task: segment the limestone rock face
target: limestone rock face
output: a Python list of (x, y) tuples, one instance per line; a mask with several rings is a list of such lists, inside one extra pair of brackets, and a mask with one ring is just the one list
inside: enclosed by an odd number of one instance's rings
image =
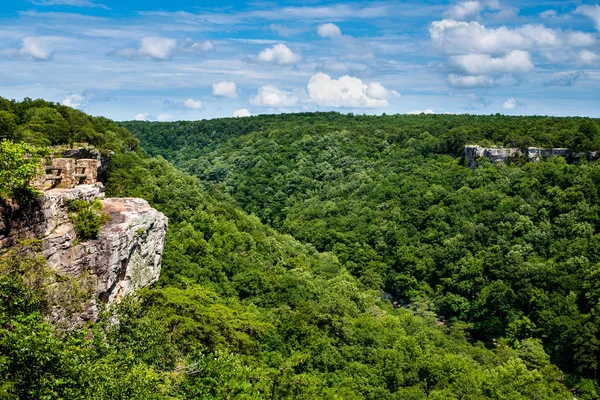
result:
[(500, 162), (507, 163), (510, 157), (516, 155), (522, 154), (518, 148), (486, 148), (474, 145), (475, 146), (465, 146), (465, 155), (468, 161), (470, 168), (473, 169), (477, 166), (477, 158), (484, 157), (489, 158), (491, 162), (495, 164)]
[[(59, 310), (54, 310), (52, 318), (58, 320), (68, 319), (67, 325), (73, 326), (83, 321), (97, 319), (99, 308), (98, 301), (110, 305), (131, 294), (136, 290), (150, 285), (158, 280), (161, 267), (161, 261), (168, 221), (164, 215), (151, 207), (145, 200), (133, 198), (103, 198), (102, 184), (77, 186), (73, 189), (58, 189), (50, 190), (34, 203), (25, 207), (17, 207), (0, 209), (0, 249), (11, 246), (19, 238), (38, 238), (42, 240), (43, 253), (49, 265), (57, 274), (70, 276), (76, 279), (91, 278), (92, 282), (88, 300), (83, 311), (74, 316), (64, 317)], [(67, 204), (67, 199), (80, 199), (90, 201), (96, 198), (102, 198), (103, 209), (110, 217), (110, 221), (102, 226), (97, 239), (85, 241), (77, 244), (73, 224), (69, 222)]]
[(88, 201), (104, 197), (104, 189), (101, 183), (91, 185), (81, 185), (71, 189), (53, 189), (46, 192), (33, 202), (25, 205), (0, 206), (0, 249), (11, 246), (17, 238), (26, 239), (43, 238), (49, 235), (60, 226), (68, 222), (67, 201), (76, 199)]
[[(486, 157), (494, 164), (502, 163), (506, 164), (510, 161), (511, 157), (518, 156), (523, 156), (522, 151), (518, 148), (487, 148), (475, 145), (469, 145), (465, 147), (465, 157), (471, 169), (475, 169), (477, 165), (477, 159), (481, 157)], [(595, 162), (598, 158), (597, 152), (579, 153), (566, 148), (559, 148), (545, 149), (534, 147), (528, 147), (525, 156), (530, 160), (536, 163), (543, 159), (547, 159), (553, 157), (563, 157), (570, 163), (578, 162), (582, 159), (586, 159), (590, 162)]]

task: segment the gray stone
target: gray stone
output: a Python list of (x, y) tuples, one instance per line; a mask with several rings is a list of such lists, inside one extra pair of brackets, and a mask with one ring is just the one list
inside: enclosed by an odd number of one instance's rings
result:
[[(92, 279), (91, 289), (88, 302), (83, 311), (74, 316), (65, 316), (57, 306), (53, 311), (50, 319), (63, 321), (71, 327), (83, 321), (97, 319), (99, 308), (98, 300), (108, 305), (118, 302), (138, 289), (148, 286), (157, 281), (160, 275), (161, 261), (168, 221), (164, 215), (151, 207), (145, 200), (133, 198), (103, 198), (103, 184), (77, 186), (73, 189), (56, 189), (48, 191), (39, 199), (30, 205), (0, 208), (0, 251), (12, 245), (20, 238), (38, 238), (42, 240), (43, 254), (48, 264), (57, 274), (79, 279), (85, 276)], [(97, 239), (75, 244), (76, 236), (73, 225), (69, 222), (67, 204), (67, 199), (77, 199), (92, 201), (97, 198), (103, 199), (103, 211), (110, 215), (110, 219), (101, 229)]]
[[(502, 163), (507, 164), (512, 157), (524, 155), (519, 148), (487, 148), (475, 145), (469, 145), (465, 147), (465, 157), (471, 169), (475, 169), (477, 165), (477, 159), (483, 157), (488, 158), (492, 164)], [(580, 153), (574, 151), (566, 148), (559, 148), (545, 149), (534, 147), (528, 147), (526, 155), (528, 159), (536, 163), (543, 159), (547, 159), (553, 157), (563, 157), (570, 163), (577, 162), (584, 158), (591, 162), (593, 162), (599, 158), (596, 152)]]

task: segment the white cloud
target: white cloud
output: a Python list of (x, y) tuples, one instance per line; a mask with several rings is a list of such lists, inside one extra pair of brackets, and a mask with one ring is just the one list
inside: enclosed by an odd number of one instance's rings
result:
[(595, 42), (595, 37), (589, 33), (579, 32), (572, 32), (568, 34), (568, 42), (571, 46), (578, 47), (585, 47), (592, 46)]
[(444, 13), (444, 16), (451, 19), (459, 20), (463, 20), (470, 17), (477, 15), (481, 9), (481, 4), (477, 1), (463, 1), (451, 7), (448, 11)]
[(184, 106), (189, 109), (201, 109), (203, 106), (202, 102), (198, 100), (195, 100), (191, 98), (189, 98), (184, 101)]
[(21, 47), (17, 49), (13, 48), (7, 49), (1, 52), (0, 54), (8, 57), (19, 58), (19, 57), (28, 58), (36, 60), (49, 60), (52, 54), (50, 47), (53, 38), (49, 37), (35, 36), (31, 36), (25, 37), (21, 40)]
[(208, 52), (214, 49), (214, 46), (212, 42), (208, 40), (204, 41), (196, 42), (190, 39), (187, 39), (178, 46), (184, 51), (195, 53), (203, 53)]
[(384, 87), (380, 82), (372, 82), (368, 84), (366, 94), (367, 96), (375, 99), (379, 99), (386, 100), (392, 98), (397, 98), (401, 97), (400, 93), (394, 90), (389, 90)]
[(557, 32), (540, 24), (534, 25), (529, 24), (515, 29), (510, 29), (504, 26), (494, 29), (489, 29), (477, 22), (466, 22), (445, 19), (441, 21), (434, 21), (429, 27), (430, 35), (436, 45), (448, 54), (464, 54), (479, 53), (497, 55), (516, 49), (525, 50), (542, 47), (550, 47), (562, 45)]
[(579, 52), (578, 57), (578, 61), (583, 64), (593, 64), (599, 59), (598, 55), (590, 51), (587, 50), (583, 50)]
[(491, 86), (494, 82), (494, 80), (484, 75), (470, 76), (464, 76), (453, 74), (448, 75), (448, 81), (450, 85), (459, 88), (470, 88), (487, 86)]
[(595, 24), (596, 28), (596, 29), (600, 30), (600, 5), (597, 4), (592, 6), (588, 5), (579, 6), (575, 11), (575, 13), (581, 14), (586, 16), (592, 18)]
[(547, 10), (541, 13), (540, 12), (540, 17), (546, 19), (552, 18), (556, 18), (557, 17), (557, 13), (555, 10), (549, 9), (551, 10)]
[(521, 50), (514, 50), (504, 56), (500, 57), (493, 57), (489, 55), (481, 54), (472, 54), (450, 57), (449, 62), (451, 65), (461, 70), (469, 75), (480, 75), (504, 73), (523, 73), (532, 70), (534, 67), (529, 53)]
[(280, 65), (284, 65), (295, 64), (299, 62), (302, 57), (292, 52), (286, 45), (279, 43), (270, 48), (265, 49), (259, 53), (257, 59), (262, 62), (266, 62), (275, 64)]
[(125, 48), (112, 51), (108, 54), (127, 58), (146, 57), (156, 60), (166, 60), (170, 59), (177, 53), (204, 53), (214, 49), (214, 45), (209, 41), (196, 42), (190, 39), (178, 42), (174, 39), (161, 36), (148, 36), (140, 39), (139, 48)]
[(96, 7), (100, 8), (109, 9), (106, 5), (102, 4), (95, 3), (89, 0), (29, 0), (32, 4), (43, 6), (61, 6), (59, 5), (78, 7)]
[(148, 114), (142, 113), (138, 113), (140, 114), (136, 114), (135, 119), (137, 121), (143, 121), (148, 119)]
[(73, 94), (66, 96), (66, 97), (62, 102), (63, 105), (68, 106), (73, 108), (77, 108), (82, 104), (85, 99), (83, 95), (77, 94)]
[(234, 118), (245, 117), (249, 117), (252, 115), (249, 111), (249, 110), (244, 108), (242, 109), (238, 109), (234, 111), (233, 116)]
[(177, 45), (176, 40), (160, 36), (151, 36), (142, 38), (140, 42), (139, 54), (142, 55), (147, 56), (154, 59), (163, 60), (169, 59), (173, 50), (175, 49)]
[(517, 101), (513, 98), (509, 98), (504, 101), (502, 107), (506, 110), (514, 110), (517, 106)]
[(225, 98), (234, 99), (238, 97), (238, 91), (235, 83), (228, 81), (223, 81), (221, 82), (212, 84), (213, 92), (212, 91), (213, 96), (217, 97), (221, 97)]
[(341, 29), (336, 25), (331, 23), (327, 23), (325, 24), (319, 25), (317, 29), (318, 35), (323, 38), (330, 38), (341, 37), (342, 35)]
[(435, 112), (431, 109), (426, 109), (424, 110), (414, 110), (409, 112), (408, 114), (414, 115), (427, 114), (435, 114)]
[(250, 104), (260, 107), (292, 107), (298, 105), (302, 96), (300, 92), (292, 92), (284, 90), (272, 85), (267, 85), (259, 88), (256, 96), (250, 99)]
[(159, 114), (156, 118), (157, 121), (167, 121), (172, 120), (173, 116), (174, 115), (168, 114)]
[[(363, 83), (360, 79), (348, 76), (343, 76), (338, 79), (333, 79), (328, 75), (320, 72), (312, 76), (307, 86), (310, 99), (321, 106), (356, 108), (381, 108), (388, 107), (390, 103), (385, 99), (399, 94), (396, 92), (385, 89), (379, 82), (374, 82), (368, 85)], [(380, 97), (371, 97), (375, 95)]]

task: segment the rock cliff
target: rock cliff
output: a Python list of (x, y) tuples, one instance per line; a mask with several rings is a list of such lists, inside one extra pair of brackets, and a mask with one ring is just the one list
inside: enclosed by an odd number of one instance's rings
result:
[[(167, 218), (148, 204), (145, 200), (132, 198), (104, 198), (102, 183), (91, 185), (81, 185), (71, 189), (53, 189), (47, 191), (33, 203), (23, 206), (10, 206), (0, 207), (0, 251), (15, 244), (18, 239), (41, 238), (44, 257), (48, 265), (56, 274), (79, 279), (85, 276), (91, 283), (86, 303), (77, 315), (66, 316), (57, 309), (53, 311), (53, 319), (62, 320), (71, 326), (86, 320), (93, 320), (98, 317), (99, 301), (109, 305), (116, 302), (138, 289), (154, 283), (160, 275), (161, 260), (167, 226)], [(92, 201), (97, 198), (102, 200), (103, 210), (111, 218), (100, 230), (97, 239), (77, 243), (73, 224), (69, 221), (68, 200), (79, 200)]]
[(534, 162), (539, 162), (540, 160), (552, 157), (563, 157), (570, 163), (579, 161), (582, 159), (586, 159), (591, 162), (597, 160), (598, 156), (597, 152), (579, 153), (566, 148), (559, 148), (545, 149), (534, 147), (528, 147), (525, 154), (518, 148), (487, 148), (475, 145), (469, 145), (465, 147), (465, 157), (471, 169), (475, 169), (477, 165), (477, 159), (481, 157), (486, 157), (494, 164), (501, 163), (508, 163), (512, 157), (523, 156)]

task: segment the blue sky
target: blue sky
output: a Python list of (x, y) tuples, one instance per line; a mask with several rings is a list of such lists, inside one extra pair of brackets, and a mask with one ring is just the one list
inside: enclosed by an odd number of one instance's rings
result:
[(0, 96), (9, 98), (40, 97), (114, 119), (180, 120), (319, 110), (375, 114), (421, 112), (444, 113), (578, 115), (600, 117), (600, 6), (598, 2), (473, 0), (450, 2), (445, 1), (327, 2), (318, 1), (290, 2), (72, 0), (13, 0), (0, 3)]

